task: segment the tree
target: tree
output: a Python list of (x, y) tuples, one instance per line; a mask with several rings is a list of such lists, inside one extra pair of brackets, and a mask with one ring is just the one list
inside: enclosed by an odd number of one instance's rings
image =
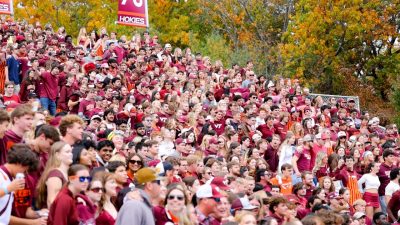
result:
[[(372, 0), (355, 0), (351, 1), (341, 0), (336, 1), (320, 0), (300, 0), (296, 5), (296, 11), (284, 36), (284, 43), (280, 47), (285, 64), (284, 73), (289, 76), (301, 78), (317, 91), (325, 93), (333, 93), (342, 94), (352, 92), (363, 93), (364, 90), (369, 90), (382, 101), (387, 103), (390, 98), (393, 82), (396, 78), (400, 68), (400, 50), (394, 46), (399, 33), (399, 20), (400, 4), (399, 0), (390, 1)], [(365, 87), (357, 90), (353, 88), (358, 86)], [(348, 83), (349, 80), (356, 83)]]

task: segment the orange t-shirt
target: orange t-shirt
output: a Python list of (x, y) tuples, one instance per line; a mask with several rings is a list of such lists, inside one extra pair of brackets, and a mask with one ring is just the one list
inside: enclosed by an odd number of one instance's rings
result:
[(287, 195), (292, 194), (292, 189), (293, 185), (292, 182), (292, 178), (290, 177), (287, 178), (283, 177), (281, 178), (282, 182), (280, 185), (279, 182), (278, 178), (275, 177), (271, 179), (271, 184), (274, 185), (278, 186), (280, 187), (280, 191), (283, 195)]

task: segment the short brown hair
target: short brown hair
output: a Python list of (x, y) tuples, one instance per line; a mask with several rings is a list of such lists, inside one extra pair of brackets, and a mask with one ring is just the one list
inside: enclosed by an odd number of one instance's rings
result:
[(188, 157), (187, 155), (187, 159), (186, 157), (188, 164), (188, 166), (190, 166), (194, 164), (197, 164), (200, 160), (200, 158), (198, 156), (194, 155), (189, 155)]
[(0, 110), (0, 124), (6, 121), (10, 122), (10, 117), (8, 113), (4, 110)]
[(62, 136), (65, 136), (67, 132), (67, 129), (72, 127), (74, 123), (77, 123), (83, 126), (84, 122), (79, 116), (70, 114), (72, 115), (68, 115), (62, 118), (59, 127), (59, 129)]
[(44, 134), (45, 138), (50, 139), (54, 142), (56, 142), (60, 141), (60, 135), (58, 131), (55, 127), (45, 124), (41, 126), (35, 134), (35, 138), (36, 138), (41, 135)]
[(32, 106), (29, 104), (23, 104), (18, 106), (12, 111), (11, 116), (11, 121), (14, 125), (14, 119), (16, 118), (20, 118), (26, 115), (29, 115), (34, 116), (35, 113), (34, 112), (32, 109)]
[(274, 207), (278, 206), (281, 203), (286, 204), (288, 202), (286, 198), (279, 196), (275, 196), (277, 197), (272, 197), (270, 200), (269, 205), (270, 203), (269, 208), (269, 210), (273, 213), (275, 213), (275, 211)]

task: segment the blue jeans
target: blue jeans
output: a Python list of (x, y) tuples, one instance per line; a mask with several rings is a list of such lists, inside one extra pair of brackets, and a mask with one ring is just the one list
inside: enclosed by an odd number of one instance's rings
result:
[(386, 214), (387, 212), (387, 207), (385, 199), (385, 196), (379, 196), (379, 200), (382, 212)]
[(56, 105), (55, 101), (53, 101), (48, 98), (40, 98), (40, 101), (42, 108), (49, 111), (50, 115), (54, 116), (56, 113)]

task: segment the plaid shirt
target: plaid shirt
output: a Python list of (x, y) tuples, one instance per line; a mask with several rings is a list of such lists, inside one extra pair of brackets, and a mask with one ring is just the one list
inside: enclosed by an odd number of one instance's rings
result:
[(216, 222), (214, 217), (209, 216), (208, 217), (203, 214), (197, 207), (195, 210), (195, 211), (198, 218), (199, 224), (200, 225), (212, 225), (217, 224), (213, 222)]

